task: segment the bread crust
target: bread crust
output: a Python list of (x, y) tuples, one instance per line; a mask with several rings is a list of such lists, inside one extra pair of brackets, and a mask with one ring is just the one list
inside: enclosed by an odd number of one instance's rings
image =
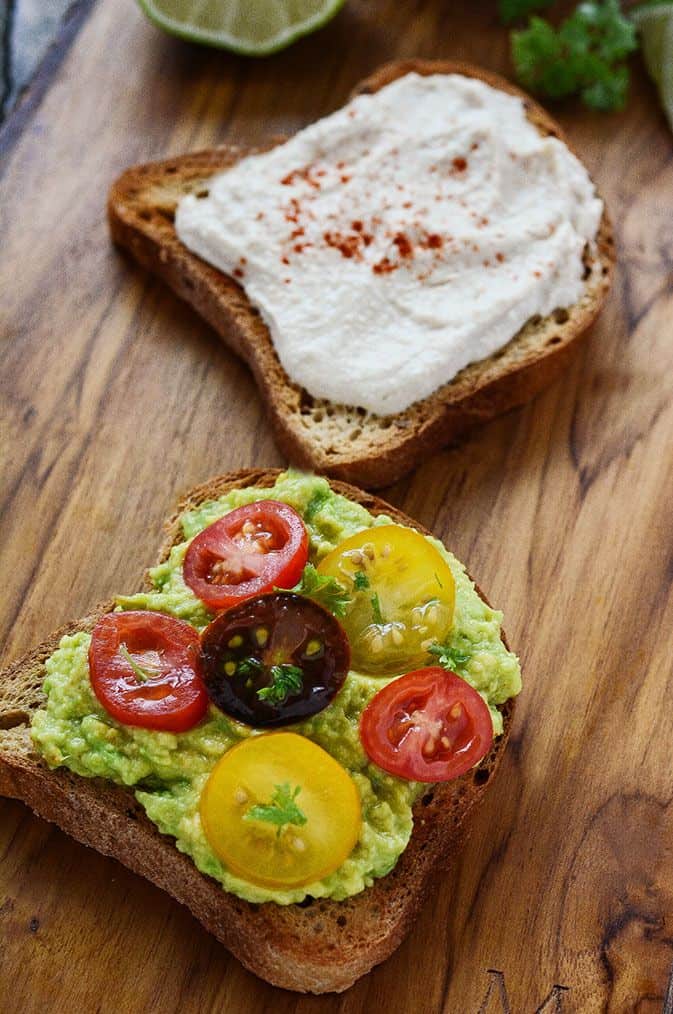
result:
[[(180, 902), (251, 971), (274, 985), (302, 992), (319, 993), (344, 990), (397, 948), (409, 929), (439, 872), (447, 867), (467, 837), (466, 819), (481, 799), (500, 762), (511, 728), (514, 700), (503, 706), (504, 732), (478, 768), (454, 781), (429, 790), (414, 806), (414, 828), (410, 842), (393, 871), (360, 894), (341, 902), (317, 899), (308, 905), (250, 904), (224, 891), (219, 883), (203, 874), (148, 819), (131, 791), (103, 780), (82, 778), (65, 769), (50, 770), (32, 747), (29, 731), (30, 714), (43, 703), (44, 660), (55, 650), (62, 634), (92, 629), (99, 617), (114, 606), (109, 600), (80, 620), (61, 628), (47, 641), (0, 673), (0, 794), (25, 801), (38, 815), (56, 824), (80, 842), (113, 857), (169, 893)], [(279, 470), (255, 469), (226, 474), (188, 492), (165, 525), (166, 537), (158, 555), (161, 563), (181, 537), (178, 518), (186, 510), (234, 489), (252, 485), (271, 486)], [(383, 513), (428, 535), (427, 530), (381, 499), (334, 480), (332, 489), (362, 504), (374, 514)]]
[[(609, 290), (615, 256), (610, 219), (604, 210), (594, 253), (585, 252), (585, 294), (575, 306), (528, 323), (501, 352), (461, 371), (455, 379), (401, 413), (383, 417), (313, 398), (289, 378), (281, 365), (266, 327), (238, 283), (190, 252), (178, 239), (172, 220), (178, 201), (183, 194), (207, 189), (209, 179), (251, 152), (230, 146), (128, 169), (112, 186), (107, 207), (113, 241), (130, 252), (141, 265), (162, 279), (212, 326), (225, 343), (248, 364), (263, 396), (279, 447), (293, 463), (372, 489), (388, 485), (416, 466), (419, 460), (453, 441), (478, 424), (528, 401), (552, 382), (568, 366), (578, 342), (599, 313)], [(460, 73), (523, 98), (528, 116), (540, 132), (568, 142), (558, 124), (524, 92), (496, 74), (464, 63), (412, 59), (385, 64), (359, 85), (353, 93), (374, 92), (404, 74)]]

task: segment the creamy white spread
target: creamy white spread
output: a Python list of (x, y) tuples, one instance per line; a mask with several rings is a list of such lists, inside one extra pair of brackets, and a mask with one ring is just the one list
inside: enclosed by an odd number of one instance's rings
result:
[(542, 136), (526, 118), (523, 100), (463, 75), (407, 75), (372, 95), (362, 95), (267, 153), (248, 157), (212, 180), (207, 197), (186, 196), (175, 216), (178, 236), (193, 252), (237, 279), (266, 322), (280, 360), (289, 376), (313, 395), (383, 414), (401, 411), (455, 377), (462, 368), (500, 350), (532, 316), (575, 304), (583, 292), (583, 250), (596, 237), (603, 206), (584, 167), (560, 140)]

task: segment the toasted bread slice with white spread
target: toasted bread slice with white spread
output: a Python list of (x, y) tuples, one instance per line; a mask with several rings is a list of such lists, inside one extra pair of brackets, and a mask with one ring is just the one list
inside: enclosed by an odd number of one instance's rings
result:
[[(179, 296), (189, 302), (229, 346), (248, 363), (264, 396), (279, 445), (292, 462), (372, 489), (391, 483), (413, 467), (422, 457), (454, 440), (474, 425), (528, 401), (551, 382), (567, 366), (577, 341), (597, 316), (609, 289), (614, 255), (612, 234), (607, 212), (603, 214), (593, 251), (584, 250), (584, 295), (572, 306), (558, 309), (545, 318), (531, 318), (502, 350), (461, 370), (455, 378), (404, 411), (385, 416), (315, 398), (288, 377), (279, 360), (266, 325), (237, 282), (196, 256), (178, 239), (173, 222), (177, 205), (185, 194), (207, 192), (209, 178), (231, 166), (249, 152), (226, 146), (129, 169), (112, 187), (109, 199), (109, 219), (113, 241), (129, 250), (140, 263), (168, 283)], [(496, 75), (471, 66), (442, 61), (409, 60), (385, 65), (359, 86), (356, 92), (374, 92), (407, 73), (466, 75), (523, 98), (527, 116), (541, 134), (565, 139), (560, 128), (546, 112), (517, 88)]]

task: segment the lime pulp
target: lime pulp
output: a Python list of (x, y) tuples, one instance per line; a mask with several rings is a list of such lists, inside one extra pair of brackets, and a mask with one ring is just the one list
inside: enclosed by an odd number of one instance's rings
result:
[(156, 25), (170, 33), (186, 39), (248, 55), (266, 55), (282, 49), (300, 37), (319, 28), (334, 16), (343, 4), (345, 0), (138, 0), (141, 9)]
[(640, 35), (643, 57), (648, 70), (658, 87), (663, 107), (670, 125), (673, 130), (673, 2), (644, 4), (631, 10), (630, 15)]

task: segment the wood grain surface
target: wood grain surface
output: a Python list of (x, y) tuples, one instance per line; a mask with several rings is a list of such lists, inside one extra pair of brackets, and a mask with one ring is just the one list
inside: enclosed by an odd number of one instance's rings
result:
[[(0, 1012), (277, 1012), (281, 1014), (617, 1012), (673, 1010), (673, 785), (670, 744), (673, 738), (673, 523), (672, 144), (652, 88), (635, 59), (632, 94), (628, 110), (608, 117), (564, 106), (558, 115), (606, 195), (616, 226), (620, 262), (610, 303), (569, 373), (534, 404), (485, 428), (460, 447), (437, 455), (384, 495), (444, 538), (506, 612), (506, 629), (522, 657), (525, 681), (509, 753), (452, 874), (441, 882), (410, 938), (392, 958), (341, 997), (305, 998), (273, 989), (246, 973), (180, 906), (121, 867), (77, 845), (16, 803), (0, 802)], [(103, 214), (108, 185), (126, 165), (228, 140), (252, 145), (303, 125), (340, 105), (356, 82), (390, 57), (419, 55), (465, 59), (507, 73), (506, 37), (489, 2), (353, 0), (323, 32), (264, 62), (247, 61), (165, 38), (144, 21), (130, 0), (98, 0), (43, 91), (5, 134), (0, 203), (1, 440), (0, 625), (6, 662), (96, 601), (130, 587), (155, 550), (158, 526), (181, 491), (214, 473), (246, 465), (281, 465), (253, 381), (195, 315), (110, 247)]]

